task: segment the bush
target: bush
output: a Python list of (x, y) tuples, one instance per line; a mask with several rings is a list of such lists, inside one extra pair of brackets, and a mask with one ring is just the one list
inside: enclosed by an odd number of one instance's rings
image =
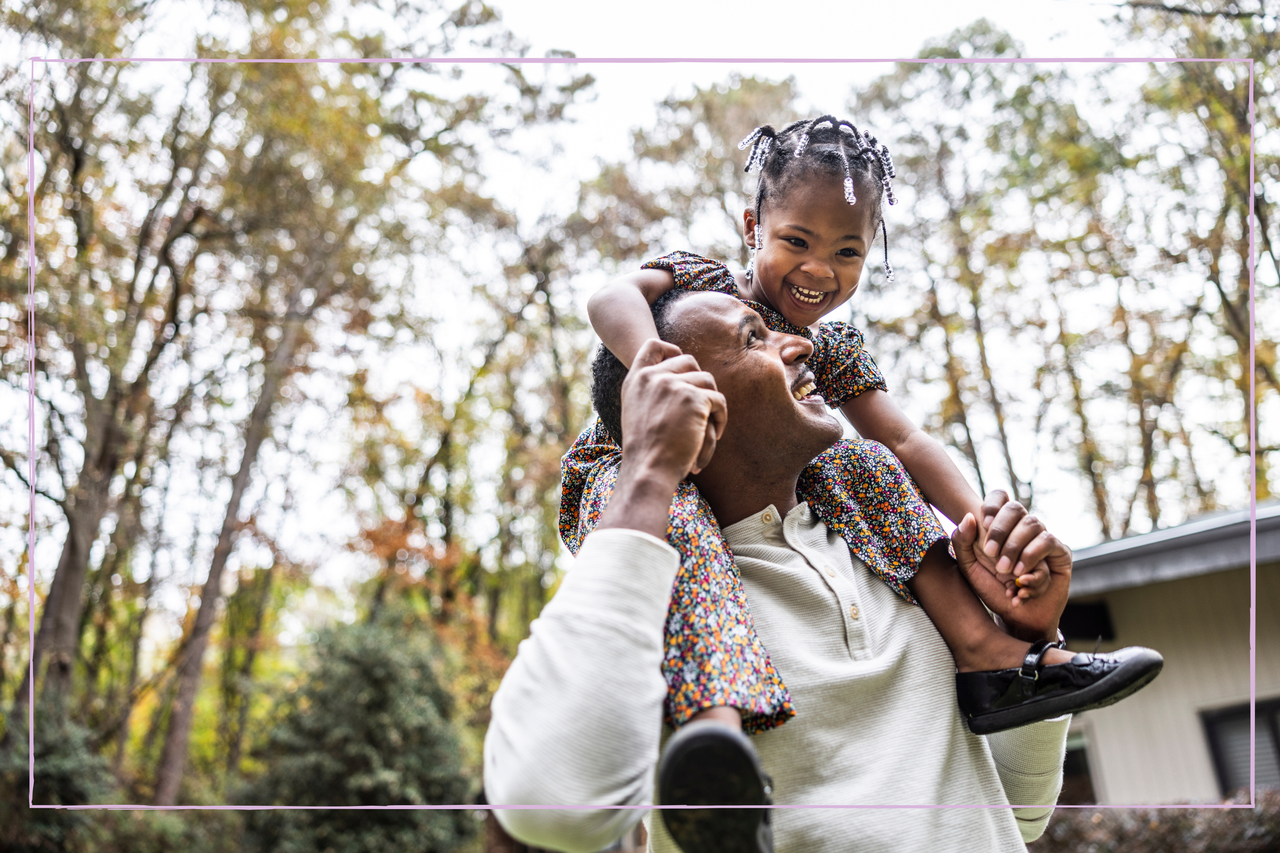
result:
[[(14, 853), (72, 853), (86, 849), (95, 812), (57, 809), (32, 809), (28, 807), (28, 772), (29, 762), (27, 720), (10, 718), (5, 721), (5, 736), (0, 745), (0, 849)], [(36, 771), (32, 802), (44, 805), (83, 805), (105, 801), (113, 783), (107, 762), (91, 750), (89, 731), (58, 713), (37, 711), (34, 753)]]
[[(1054, 813), (1044, 837), (1029, 845), (1029, 853), (1272, 853), (1280, 849), (1280, 791), (1261, 791), (1254, 809), (1059, 809)], [(1231, 802), (1248, 803), (1247, 795)]]
[[(254, 754), (270, 768), (240, 792), (234, 801), (247, 804), (309, 806), (371, 806), (467, 803), (470, 787), (461, 772), (457, 733), (450, 718), (451, 704), (433, 669), (434, 650), (422, 627), (407, 619), (391, 619), (372, 625), (347, 626), (325, 632), (315, 644), (315, 662), (299, 687), (282, 703), (265, 747)], [(260, 811), (246, 813), (246, 849), (275, 853), (401, 853), (406, 850), (434, 853), (451, 852), (476, 833), (477, 822), (470, 809), (460, 810), (398, 810), (381, 812), (318, 810)]]
[(243, 825), (243, 813), (235, 811), (177, 811), (106, 810), (93, 812), (93, 844), (90, 849), (96, 853), (210, 853), (240, 853)]

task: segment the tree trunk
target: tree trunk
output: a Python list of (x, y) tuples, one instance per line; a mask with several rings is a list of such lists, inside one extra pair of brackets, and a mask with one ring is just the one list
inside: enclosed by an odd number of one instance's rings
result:
[(236, 674), (237, 692), (237, 716), (231, 736), (225, 768), (229, 775), (238, 771), (251, 696), (248, 689), (256, 656), (262, 641), (262, 633), (265, 622), (275, 568), (274, 564), (259, 581), (253, 620), (247, 642), (244, 659)]
[(46, 655), (48, 667), (41, 694), (53, 701), (60, 701), (70, 689), (78, 644), (82, 589), (89, 562), (89, 553), (109, 504), (108, 490), (112, 472), (100, 472), (91, 460), (87, 460), (80, 472), (74, 498), (66, 502), (67, 533), (62, 551), (41, 616), (32, 651), (32, 666), (26, 670), (15, 697), (14, 715), (24, 715), (29, 693), (31, 672), (38, 678)]
[(1059, 342), (1063, 351), (1063, 368), (1071, 386), (1071, 406), (1080, 426), (1081, 435), (1077, 457), (1080, 470), (1089, 483), (1094, 504), (1095, 515), (1099, 522), (1103, 539), (1108, 542), (1115, 537), (1110, 516), (1109, 497), (1102, 469), (1105, 463), (1094, 436), (1085, 406), (1082, 381), (1076, 371), (1070, 335), (1066, 327), (1067, 320), (1061, 304), (1055, 293), (1053, 297), (1059, 318)]
[(301, 320), (294, 315), (299, 291), (295, 291), (291, 298), (281, 339), (264, 371), (263, 385), (244, 432), (245, 443), (239, 467), (232, 481), (232, 489), (189, 641), (178, 665), (178, 686), (157, 771), (155, 805), (171, 806), (176, 803), (179, 786), (186, 766), (195, 701), (201, 681), (203, 658), (216, 616), (221, 594), (222, 576), (234, 544), (240, 507), (259, 450), (268, 433), (270, 414), (300, 336)]
[(967, 415), (967, 410), (962, 393), (962, 372), (961, 367), (953, 351), (951, 334), (939, 305), (936, 283), (931, 278), (929, 289), (929, 315), (935, 325), (942, 330), (945, 359), (945, 372), (949, 393), (944, 405), (944, 423), (953, 423), (959, 425), (963, 434), (963, 442), (960, 448), (972, 466), (978, 482), (978, 493), (984, 496), (987, 492)]
[[(994, 415), (998, 438), (1003, 454), (1007, 472), (1014, 499), (1029, 505), (1031, 497), (1015, 473), (1005, 423), (1005, 415), (995, 384), (986, 349), (985, 335), (981, 319), (981, 301), (979, 293), (979, 282), (973, 280), (969, 285), (970, 301), (973, 311), (973, 326), (983, 381), (987, 390), (988, 402)], [(967, 273), (967, 261), (965, 267)]]

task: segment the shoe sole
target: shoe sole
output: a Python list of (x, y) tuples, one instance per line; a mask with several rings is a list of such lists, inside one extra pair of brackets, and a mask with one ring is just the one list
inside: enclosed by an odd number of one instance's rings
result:
[[(722, 725), (694, 723), (682, 728), (668, 745), (658, 780), (662, 803), (666, 805), (711, 806), (738, 805), (766, 806), (771, 803), (766, 778), (745, 735), (725, 729)], [(689, 808), (659, 810), (666, 829), (683, 853), (773, 853), (771, 830), (768, 824), (768, 809)]]
[(1130, 696), (1154, 680), (1163, 668), (1163, 658), (1155, 651), (1147, 650), (1148, 654), (1136, 656), (1096, 683), (1077, 691), (973, 717), (967, 721), (971, 732), (981, 735), (990, 734), (1071, 713), (1075, 714), (1110, 706)]

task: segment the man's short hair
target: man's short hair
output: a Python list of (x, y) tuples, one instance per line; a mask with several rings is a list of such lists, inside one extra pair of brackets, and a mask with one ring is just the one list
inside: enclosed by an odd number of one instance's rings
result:
[[(622, 442), (621, 387), (629, 371), (615, 355), (602, 344), (598, 347), (592, 366), (592, 393), (593, 403), (600, 419), (610, 437), (621, 447)], [(696, 291), (673, 289), (658, 298), (650, 307), (660, 340), (670, 341), (672, 330), (669, 320), (670, 307), (682, 297)]]

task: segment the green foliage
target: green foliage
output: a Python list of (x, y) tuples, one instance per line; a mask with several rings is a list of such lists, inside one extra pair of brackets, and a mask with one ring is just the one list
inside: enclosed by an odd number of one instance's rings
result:
[[(1260, 791), (1256, 807), (1249, 809), (1076, 809), (1056, 811), (1044, 836), (1029, 846), (1030, 853), (1192, 853), (1270, 853), (1280, 848), (1280, 791)], [(1233, 802), (1248, 803), (1247, 794)]]
[(190, 811), (176, 812), (154, 811), (110, 810), (93, 812), (92, 843), (88, 849), (94, 853), (170, 853), (175, 850), (184, 853), (241, 853), (244, 813), (235, 811)]
[[(74, 853), (87, 849), (88, 831), (93, 821), (93, 812), (73, 810), (28, 808), (28, 740), (26, 720), (9, 717), (0, 747), (0, 848), (11, 853)], [(89, 730), (54, 713), (37, 713), (34, 756), (36, 769), (32, 803), (46, 805), (82, 805), (101, 801), (113, 782), (106, 762), (91, 750)]]
[[(316, 641), (315, 662), (299, 685), (281, 704), (279, 719), (258, 755), (270, 768), (235, 797), (234, 802), (269, 805), (368, 806), (450, 804), (468, 802), (471, 786), (460, 771), (458, 738), (451, 717), (451, 699), (436, 680), (434, 644), (417, 621), (389, 615), (375, 623), (329, 629)], [(475, 833), (475, 821), (470, 810), (407, 810), (381, 811), (373, 821), (368, 811), (332, 810), (255, 811), (247, 815), (246, 849), (276, 853), (330, 850), (334, 853), (389, 853), (404, 850), (452, 851)]]

